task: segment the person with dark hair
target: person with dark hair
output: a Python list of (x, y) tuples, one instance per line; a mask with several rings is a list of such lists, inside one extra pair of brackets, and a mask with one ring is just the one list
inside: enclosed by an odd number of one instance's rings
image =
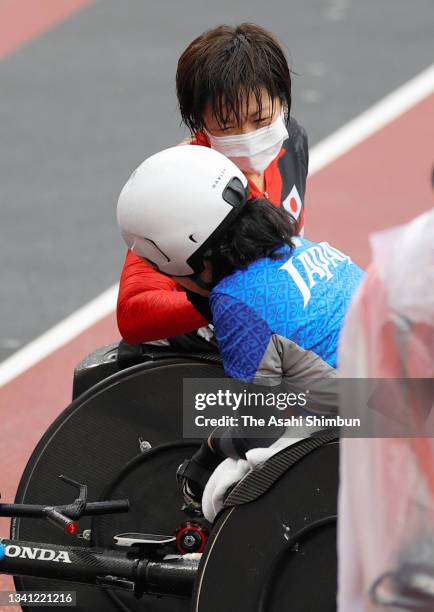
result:
[[(173, 147), (148, 158), (133, 174), (121, 192), (118, 204), (118, 222), (127, 245), (136, 254), (189, 290), (209, 298), (215, 334), (226, 374), (233, 378), (267, 387), (300, 381), (310, 386), (325, 381), (326, 388), (336, 376), (338, 342), (345, 315), (363, 272), (348, 256), (326, 242), (314, 243), (297, 236), (295, 224), (283, 209), (275, 207), (265, 199), (249, 199), (248, 181), (237, 166), (221, 154), (205, 147)], [(253, 442), (224, 429), (215, 432), (192, 459), (182, 478), (192, 497), (199, 496), (211, 471), (226, 457), (243, 457)], [(338, 396), (334, 391), (316, 396), (315, 408), (321, 414), (336, 415)], [(169, 197), (161, 199), (162, 192)]]
[(212, 247), (204, 262), (209, 262), (209, 269), (213, 285), (217, 284), (223, 278), (232, 274), (237, 270), (243, 270), (259, 259), (282, 260), (282, 249), (285, 245), (291, 249), (295, 247), (294, 238), (296, 234), (294, 224), (290, 216), (284, 211), (271, 205), (267, 200), (253, 199), (246, 200), (246, 206), (239, 215), (236, 223), (229, 227), (221, 241)]
[[(295, 233), (301, 233), (304, 222), (303, 202), (308, 166), (308, 149), (306, 131), (290, 116), (291, 102), (291, 73), (282, 48), (273, 35), (258, 25), (245, 23), (235, 27), (223, 25), (205, 32), (190, 43), (179, 59), (176, 77), (177, 96), (182, 120), (192, 133), (187, 145), (198, 145), (219, 151), (235, 163), (244, 173), (248, 180), (249, 197), (264, 198), (277, 207), (281, 207), (293, 216)], [(122, 337), (128, 342), (134, 344), (168, 338), (173, 346), (185, 346), (185, 334), (208, 324), (210, 314), (196, 298), (189, 300), (181, 285), (164, 276), (129, 250), (121, 277), (117, 313), (118, 324)], [(206, 205), (199, 214), (207, 216)], [(208, 343), (199, 341), (202, 350)]]

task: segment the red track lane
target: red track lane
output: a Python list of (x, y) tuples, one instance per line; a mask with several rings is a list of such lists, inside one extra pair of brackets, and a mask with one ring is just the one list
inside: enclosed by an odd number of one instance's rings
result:
[[(343, 249), (363, 266), (369, 261), (368, 234), (374, 231), (404, 222), (434, 206), (430, 182), (433, 159), (431, 144), (434, 140), (434, 94), (387, 126), (355, 147), (345, 155), (317, 173), (309, 180), (308, 199), (307, 236), (313, 239), (326, 240)], [(50, 423), (69, 402), (71, 395), (72, 374), (74, 367), (84, 356), (95, 348), (116, 340), (118, 336), (113, 316), (108, 316), (75, 339), (0, 389), (0, 399), (2, 422), (2, 434), (0, 442), (0, 464), (4, 473), (0, 485), (3, 499), (8, 502), (14, 498), (20, 475), (35, 445)], [(0, 577), (0, 589), (13, 588), (9, 577)], [(0, 524), (0, 536), (8, 538), (8, 522), (4, 520)]]
[[(113, 315), (109, 315), (70, 342), (54, 352), (0, 389), (0, 401), (2, 418), (0, 448), (0, 463), (3, 474), (7, 474), (7, 479), (0, 480), (0, 488), (3, 500), (12, 500), (22, 471), (31, 452), (41, 435), (55, 418), (71, 402), (73, 371), (78, 362), (98, 346), (119, 340), (119, 335)], [(0, 519), (0, 535), (6, 537), (6, 519)]]
[[(73, 372), (75, 365), (98, 346), (119, 340), (119, 336), (114, 315), (109, 315), (73, 340), (47, 357), (0, 389), (0, 413), (1, 417), (0, 462), (2, 474), (0, 481), (0, 489), (3, 502), (9, 502), (14, 499), (20, 476), (32, 451), (42, 434), (56, 417), (71, 401)], [(12, 577), (0, 575), (0, 590), (13, 590)], [(9, 519), (0, 518), (0, 537), (9, 537)], [(21, 608), (0, 606), (9, 612), (19, 612)]]
[(309, 181), (307, 197), (307, 210), (306, 237), (315, 240), (327, 240), (352, 256), (355, 261), (364, 267), (370, 260), (368, 235), (373, 232), (408, 221), (434, 206), (431, 178), (434, 161), (434, 93), (400, 117), (361, 143), (345, 155), (316, 173)]
[[(1, 423), (0, 456), (0, 464), (3, 476), (0, 480), (0, 489), (3, 501), (9, 502), (14, 499), (20, 477), (32, 451), (42, 434), (56, 417), (71, 402), (72, 384), (72, 375), (76, 364), (97, 347), (119, 340), (115, 317), (111, 315), (104, 318), (70, 342), (47, 357), (0, 389)], [(12, 577), (0, 575), (0, 591), (13, 589)], [(0, 518), (0, 537), (9, 537), (9, 519)], [(12, 608), (8, 606), (7, 611), (12, 612), (21, 608)]]
[(95, 0), (0, 0), (0, 57), (12, 52), (25, 42), (46, 31), (78, 10)]

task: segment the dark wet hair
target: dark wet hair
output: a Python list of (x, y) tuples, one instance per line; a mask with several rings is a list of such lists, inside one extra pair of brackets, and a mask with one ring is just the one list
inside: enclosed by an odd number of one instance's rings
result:
[(285, 111), (288, 116), (291, 105), (291, 75), (287, 60), (281, 46), (271, 33), (256, 24), (244, 23), (235, 27), (223, 25), (205, 32), (190, 43), (179, 59), (176, 77), (177, 96), (182, 120), (193, 134), (204, 128), (203, 117), (206, 108), (209, 103), (220, 127), (224, 127), (230, 116), (234, 116), (238, 126), (243, 122), (243, 110), (250, 95), (256, 99), (259, 111), (258, 120), (262, 118), (261, 88), (266, 90), (272, 103), (273, 113), (275, 100), (279, 98)]
[(258, 259), (265, 257), (277, 260), (288, 256), (281, 252), (284, 245), (294, 248), (292, 238), (297, 235), (298, 231), (294, 218), (284, 209), (276, 207), (264, 199), (250, 199), (239, 214), (234, 223), (228, 230), (219, 244), (214, 245), (207, 257), (211, 260), (213, 271), (213, 284), (217, 282), (237, 269), (243, 269)]

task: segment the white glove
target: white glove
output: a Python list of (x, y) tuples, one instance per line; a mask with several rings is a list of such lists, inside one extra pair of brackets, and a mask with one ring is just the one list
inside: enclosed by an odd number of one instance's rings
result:
[(233, 485), (241, 480), (248, 473), (277, 453), (287, 447), (299, 441), (304, 438), (288, 438), (282, 437), (268, 447), (261, 447), (249, 450), (246, 454), (246, 459), (237, 459), (228, 458), (221, 463), (213, 472), (206, 485), (202, 499), (202, 511), (205, 517), (209, 522), (213, 522), (218, 512), (222, 509), (227, 490)]

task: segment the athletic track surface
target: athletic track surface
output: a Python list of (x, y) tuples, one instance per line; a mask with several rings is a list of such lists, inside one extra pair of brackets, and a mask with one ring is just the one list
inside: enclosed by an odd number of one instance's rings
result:
[[(405, 222), (433, 206), (433, 195), (431, 183), (434, 135), (434, 66), (431, 66), (362, 114), (311, 149), (310, 173), (307, 196), (306, 236), (311, 239), (325, 239), (351, 255), (354, 260), (363, 266), (368, 264), (370, 257), (368, 236), (372, 232)], [(12, 501), (21, 475), (29, 456), (41, 435), (70, 400), (73, 368), (82, 358), (97, 347), (119, 339), (114, 316), (116, 286), (108, 291), (39, 338), (0, 364), (0, 402), (2, 423), (0, 445), (0, 464), (2, 468), (1, 493), (3, 501)], [(26, 19), (16, 19), (21, 2), (0, 3), (1, 27), (0, 56), (10, 53), (27, 40), (40, 35), (88, 4), (90, 0), (44, 0), (44, 11), (39, 10), (40, 3), (35, 0), (27, 0)], [(0, 590), (13, 589), (11, 578), (0, 576)], [(8, 537), (8, 521), (0, 518), (0, 537)]]

